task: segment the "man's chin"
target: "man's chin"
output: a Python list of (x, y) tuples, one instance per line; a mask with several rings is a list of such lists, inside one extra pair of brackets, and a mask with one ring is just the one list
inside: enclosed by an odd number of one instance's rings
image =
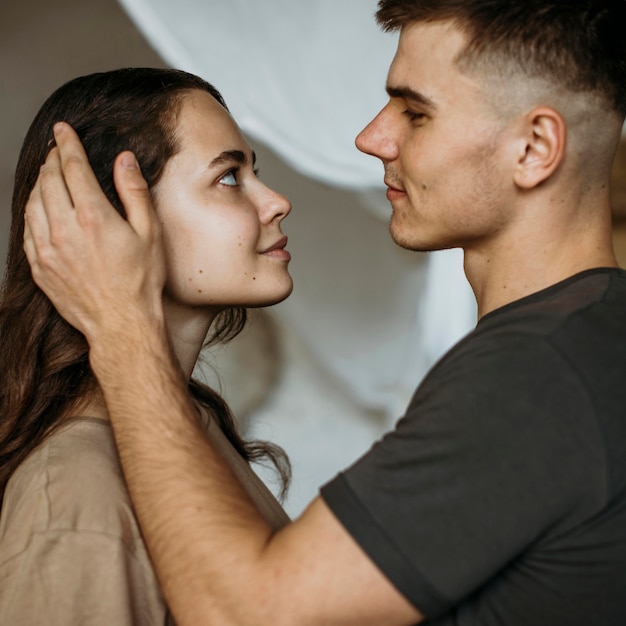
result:
[(431, 227), (429, 232), (427, 223), (422, 223), (418, 220), (405, 220), (403, 215), (399, 212), (393, 212), (388, 225), (390, 235), (395, 244), (406, 250), (421, 252), (430, 252), (461, 247), (463, 246), (459, 241), (455, 240), (452, 233), (448, 237), (441, 227), (435, 228)]
[(424, 244), (427, 243), (413, 237), (409, 237), (403, 230), (394, 227), (393, 221), (389, 225), (389, 230), (391, 237), (395, 244), (407, 250), (422, 252), (427, 252), (436, 249)]

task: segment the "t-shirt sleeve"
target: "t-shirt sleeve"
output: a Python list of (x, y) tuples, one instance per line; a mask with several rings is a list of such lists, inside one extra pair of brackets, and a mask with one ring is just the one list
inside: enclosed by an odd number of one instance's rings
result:
[(18, 626), (30, 626), (44, 623), (50, 626), (153, 626), (166, 624), (166, 610), (158, 591), (152, 570), (136, 559), (119, 539), (101, 533), (79, 532), (72, 530), (47, 530), (33, 535), (27, 549), (0, 566), (0, 623)]
[(422, 613), (431, 618), (443, 615), (509, 565), (553, 525), (573, 523), (593, 495), (597, 482), (606, 478), (599, 435), (594, 431), (591, 402), (575, 373), (549, 345), (520, 336), (501, 339), (496, 346), (482, 345), (478, 350), (460, 346), (438, 364), (423, 382), (394, 431), (382, 439), (354, 465), (322, 488), (322, 496), (335, 515), (381, 570)]

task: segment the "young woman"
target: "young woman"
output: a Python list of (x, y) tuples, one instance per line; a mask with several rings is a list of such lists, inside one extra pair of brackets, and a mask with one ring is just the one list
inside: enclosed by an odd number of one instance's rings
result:
[(123, 150), (133, 150), (150, 188), (163, 230), (167, 261), (167, 281), (163, 296), (169, 334), (191, 393), (207, 426), (207, 436), (215, 440), (244, 485), (276, 528), (289, 521), (279, 505), (249, 467), (248, 462), (266, 456), (275, 463), (285, 485), (289, 466), (282, 452), (268, 443), (244, 443), (224, 401), (212, 390), (191, 379), (192, 370), (210, 329), (209, 342), (225, 341), (238, 334), (245, 322), (245, 308), (271, 305), (289, 296), (292, 286), (281, 223), (292, 208), (287, 200), (261, 183), (254, 168), (254, 156), (216, 89), (198, 77), (176, 70), (133, 68), (80, 77), (64, 85), (45, 102), (26, 136), (16, 171), (9, 255), (0, 302), (0, 540), (0, 624), (18, 624), (130, 626), (164, 624), (169, 619), (127, 493), (104, 404), (89, 365), (87, 343), (81, 334), (65, 322), (32, 280), (23, 248), (24, 207), (48, 152), (53, 146), (52, 124), (62, 120), (71, 124), (80, 136), (97, 177), (111, 202), (124, 214), (112, 180), (113, 159)]

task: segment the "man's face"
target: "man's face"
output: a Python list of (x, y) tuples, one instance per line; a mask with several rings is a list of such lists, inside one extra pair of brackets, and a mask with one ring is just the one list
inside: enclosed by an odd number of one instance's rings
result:
[(477, 77), (461, 73), (454, 64), (455, 57), (464, 44), (464, 36), (456, 29), (444, 23), (415, 23), (402, 28), (397, 52), (389, 71), (387, 89), (390, 98), (388, 103), (357, 138), (356, 145), (362, 151), (380, 158), (384, 165), (387, 194), (393, 209), (389, 230), (395, 242), (409, 249), (430, 250), (461, 246), (465, 248), (477, 245), (501, 231), (507, 224), (507, 196), (514, 186), (505, 169), (508, 163), (505, 124), (490, 106), (484, 85)]

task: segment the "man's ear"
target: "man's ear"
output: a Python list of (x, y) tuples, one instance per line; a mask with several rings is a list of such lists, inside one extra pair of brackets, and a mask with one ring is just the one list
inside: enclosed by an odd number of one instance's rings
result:
[(525, 120), (523, 137), (520, 141), (520, 148), (514, 176), (515, 184), (524, 189), (530, 189), (537, 186), (549, 178), (562, 162), (564, 156), (567, 131), (567, 126), (565, 120), (559, 112), (549, 107), (538, 107), (531, 110), (526, 116)]

